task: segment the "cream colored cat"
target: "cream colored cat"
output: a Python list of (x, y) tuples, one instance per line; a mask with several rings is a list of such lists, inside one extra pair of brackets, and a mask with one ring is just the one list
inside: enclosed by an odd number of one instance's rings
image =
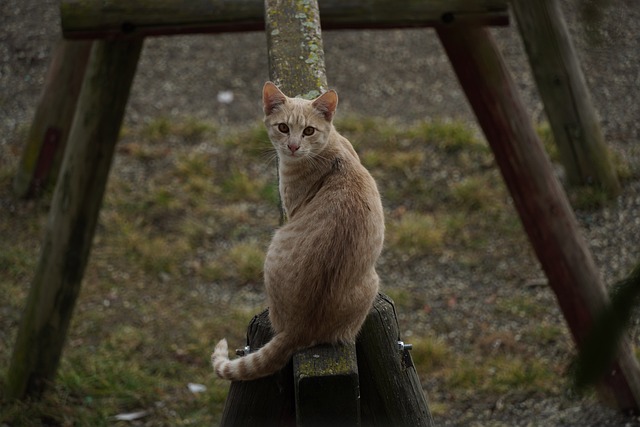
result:
[(265, 124), (279, 158), (280, 192), (288, 222), (275, 233), (267, 253), (264, 266), (264, 278), (269, 307), (269, 317), (276, 336), (258, 351), (232, 361), (228, 360), (228, 347), (225, 338), (218, 343), (212, 356), (212, 364), (218, 376), (231, 380), (250, 380), (271, 374), (281, 369), (298, 350), (321, 343), (353, 343), (377, 295), (379, 281), (375, 266), (383, 245), (384, 221), (380, 196), (373, 178), (362, 165), (350, 142), (336, 131), (332, 123), (338, 100), (336, 92), (331, 90), (312, 101), (287, 97), (270, 81), (263, 88)]

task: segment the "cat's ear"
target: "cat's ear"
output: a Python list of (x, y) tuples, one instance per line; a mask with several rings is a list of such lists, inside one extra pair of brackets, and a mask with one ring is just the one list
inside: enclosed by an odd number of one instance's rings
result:
[(270, 115), (273, 111), (286, 102), (286, 97), (277, 87), (273, 82), (267, 81), (263, 88), (263, 106), (265, 115)]
[(327, 121), (331, 121), (335, 113), (338, 102), (338, 98), (337, 93), (333, 90), (329, 90), (314, 100), (312, 104), (324, 117)]

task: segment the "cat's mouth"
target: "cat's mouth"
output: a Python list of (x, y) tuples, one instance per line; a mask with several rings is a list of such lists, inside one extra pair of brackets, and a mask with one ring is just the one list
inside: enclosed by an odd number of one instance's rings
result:
[(299, 151), (291, 152), (293, 151), (288, 150), (284, 150), (284, 153), (285, 157), (299, 159), (303, 157), (303, 153), (302, 153)]

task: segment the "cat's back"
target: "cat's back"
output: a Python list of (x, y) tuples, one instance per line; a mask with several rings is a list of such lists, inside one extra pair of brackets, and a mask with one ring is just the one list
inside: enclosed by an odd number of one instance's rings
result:
[[(307, 195), (301, 203), (289, 207), (289, 221), (274, 234), (265, 262), (265, 284), (273, 312), (271, 319), (277, 330), (283, 330), (293, 323), (315, 328), (313, 336), (322, 342), (351, 341), (359, 329), (378, 289), (378, 277), (375, 271), (375, 265), (381, 252), (384, 238), (384, 219), (381, 201), (375, 181), (361, 164), (355, 151), (344, 146), (348, 141), (336, 138), (337, 149), (322, 153), (325, 164), (321, 167), (309, 165), (309, 174), (322, 170), (319, 176), (305, 182), (304, 191)], [(303, 336), (308, 332), (299, 331)]]
[(384, 217), (380, 196), (374, 179), (362, 164), (349, 142), (336, 132), (336, 143), (339, 144), (338, 154), (332, 157), (330, 168), (322, 179), (315, 184), (316, 188), (310, 189), (310, 195), (306, 204), (290, 218), (290, 225), (298, 231), (304, 230), (304, 235), (300, 236), (303, 241), (326, 248), (343, 257), (353, 256), (354, 250), (361, 257), (366, 251), (376, 258), (380, 252), (384, 235)]

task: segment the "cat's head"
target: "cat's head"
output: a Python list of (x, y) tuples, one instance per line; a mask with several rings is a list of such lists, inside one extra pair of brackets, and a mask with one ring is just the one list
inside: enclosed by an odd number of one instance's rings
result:
[(265, 123), (270, 139), (277, 151), (280, 158), (286, 161), (311, 157), (322, 152), (328, 143), (332, 125), (332, 121), (338, 102), (336, 91), (330, 90), (314, 100), (306, 100), (299, 98), (290, 98), (285, 95), (271, 82), (266, 82), (263, 89), (263, 103), (265, 115)]

